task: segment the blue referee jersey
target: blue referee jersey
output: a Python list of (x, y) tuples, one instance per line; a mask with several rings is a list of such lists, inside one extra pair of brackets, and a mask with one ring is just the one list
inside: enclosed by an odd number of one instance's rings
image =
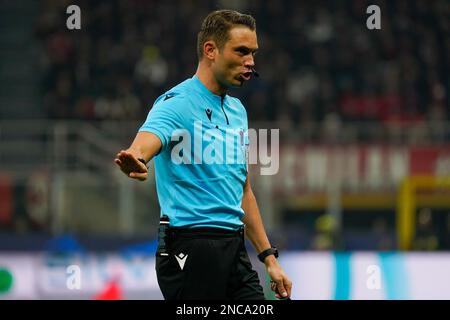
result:
[(171, 226), (180, 227), (214, 227), (228, 229), (236, 229), (242, 225), (241, 219), (244, 213), (241, 207), (243, 188), (247, 174), (248, 126), (246, 110), (239, 99), (226, 95), (220, 96), (212, 94), (195, 75), (171, 89), (157, 99), (149, 113), (145, 122), (139, 130), (153, 133), (162, 141), (162, 148), (159, 154), (154, 158), (155, 162), (156, 187), (162, 214), (169, 216)]

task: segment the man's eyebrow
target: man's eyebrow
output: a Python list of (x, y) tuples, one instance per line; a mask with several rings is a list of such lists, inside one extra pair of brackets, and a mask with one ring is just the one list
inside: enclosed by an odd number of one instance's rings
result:
[(235, 50), (244, 50), (249, 51), (253, 53), (256, 53), (258, 50), (258, 48), (253, 48), (253, 49), (246, 46), (241, 46), (243, 45), (236, 47), (235, 46)]

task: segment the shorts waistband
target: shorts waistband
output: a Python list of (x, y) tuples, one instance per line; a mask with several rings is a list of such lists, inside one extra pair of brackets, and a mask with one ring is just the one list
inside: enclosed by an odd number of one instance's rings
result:
[(169, 234), (173, 236), (199, 237), (228, 237), (243, 236), (244, 232), (243, 226), (236, 230), (232, 230), (220, 228), (206, 227), (189, 228), (183, 227), (170, 227), (168, 230)]

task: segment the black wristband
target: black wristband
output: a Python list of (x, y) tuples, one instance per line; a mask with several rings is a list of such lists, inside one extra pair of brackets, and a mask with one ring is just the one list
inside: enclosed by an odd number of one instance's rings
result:
[(258, 254), (258, 258), (263, 264), (264, 262), (266, 257), (270, 255), (274, 255), (276, 259), (279, 256), (278, 251), (276, 247), (272, 247), (267, 249), (262, 251), (262, 252)]

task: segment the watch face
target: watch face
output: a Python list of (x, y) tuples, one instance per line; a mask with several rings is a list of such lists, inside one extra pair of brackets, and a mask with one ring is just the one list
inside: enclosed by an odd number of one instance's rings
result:
[(279, 253), (278, 255), (278, 249), (277, 248), (273, 248), (273, 251), (276, 258), (278, 258)]

